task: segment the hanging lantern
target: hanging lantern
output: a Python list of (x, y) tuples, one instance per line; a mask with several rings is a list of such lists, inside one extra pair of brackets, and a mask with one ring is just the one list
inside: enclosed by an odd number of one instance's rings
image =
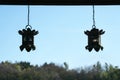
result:
[(88, 30), (84, 32), (88, 37), (88, 44), (85, 48), (89, 50), (90, 51), (92, 51), (93, 48), (98, 52), (100, 49), (103, 50), (103, 47), (101, 45), (101, 35), (105, 33), (105, 31), (94, 28), (92, 29), (90, 30), (92, 31), (88, 31)]
[(32, 30), (31, 24), (30, 26), (29, 23), (29, 4), (28, 7), (28, 25), (26, 25), (25, 29), (19, 30), (18, 32), (21, 36), (22, 34), (22, 46), (21, 44), (20, 49), (22, 52), (24, 48), (25, 48), (27, 52), (30, 52), (31, 50), (35, 50), (34, 40), (34, 36), (38, 34), (38, 31)]
[(98, 52), (100, 49), (103, 50), (103, 47), (101, 45), (101, 35), (105, 33), (106, 32), (101, 29), (102, 30), (100, 30), (96, 28), (95, 23), (94, 13), (95, 14), (94, 8), (94, 4), (93, 7), (93, 25), (91, 30), (89, 32), (88, 30), (84, 32), (88, 37), (88, 44), (85, 48), (89, 50), (90, 53), (92, 50), (92, 49), (96, 49), (94, 50)]
[(34, 36), (38, 34), (38, 31), (32, 30), (30, 29), (32, 28), (25, 28), (27, 29), (19, 30), (18, 32), (21, 36), (22, 34), (22, 46), (21, 44), (20, 49), (22, 52), (24, 48), (29, 52), (32, 50), (35, 50), (34, 40)]

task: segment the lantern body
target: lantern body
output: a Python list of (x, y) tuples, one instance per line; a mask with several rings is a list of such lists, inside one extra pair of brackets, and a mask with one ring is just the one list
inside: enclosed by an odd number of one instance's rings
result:
[(92, 49), (96, 49), (94, 50), (96, 51), (98, 52), (100, 49), (103, 50), (103, 47), (101, 45), (101, 35), (104, 34), (105, 31), (101, 30), (99, 32), (99, 29), (94, 28), (92, 29), (90, 30), (92, 31), (88, 31), (88, 30), (84, 32), (88, 37), (88, 44), (85, 48), (89, 50), (90, 51), (92, 51)]
[(21, 36), (22, 34), (22, 46), (21, 44), (20, 49), (22, 52), (24, 48), (28, 51), (26, 52), (30, 52), (31, 50), (35, 50), (34, 39), (34, 35), (37, 35), (38, 33), (38, 31), (32, 30), (29, 28), (21, 30), (18, 31), (18, 32)]

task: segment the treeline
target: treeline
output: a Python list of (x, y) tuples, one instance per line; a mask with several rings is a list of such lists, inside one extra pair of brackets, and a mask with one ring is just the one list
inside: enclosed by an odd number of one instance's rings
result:
[(102, 66), (100, 62), (98, 62), (95, 64), (91, 66), (85, 67), (84, 68), (82, 67), (75, 69), (69, 69), (69, 67), (67, 63), (63, 63), (65, 64), (62, 66), (57, 65), (54, 63), (48, 63), (50, 64), (45, 63), (41, 66), (35, 65), (35, 66), (30, 64), (29, 62), (19, 62), (13, 63), (6, 61), (5, 62), (1, 62), (0, 65), (0, 80), (120, 80), (120, 69), (116, 66), (112, 66), (114, 65), (108, 64), (106, 63)]

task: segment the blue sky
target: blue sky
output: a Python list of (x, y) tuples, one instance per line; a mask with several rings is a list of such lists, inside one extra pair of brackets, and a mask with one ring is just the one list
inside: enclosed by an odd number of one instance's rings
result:
[(0, 37), (1, 35), (0, 42), (1, 47), (0, 50), (0, 61), (5, 61), (7, 60), (11, 62), (27, 61), (31, 63), (37, 65), (35, 64), (41, 65), (46, 62), (48, 63), (53, 62), (59, 65), (63, 65), (64, 62), (68, 62), (69, 68), (78, 68), (82, 66), (88, 66), (94, 64), (98, 61), (100, 61), (102, 65), (106, 62), (115, 66), (119, 66), (120, 67), (119, 61), (120, 53), (120, 46), (119, 48), (120, 42), (119, 44), (120, 38), (119, 36), (120, 32), (120, 7), (118, 4), (117, 6), (113, 5), (103, 6), (104, 5), (99, 6), (95, 6), (95, 13), (96, 27), (100, 29), (102, 29), (106, 31), (104, 35), (101, 36), (101, 41), (104, 48), (104, 50), (103, 51), (95, 52), (93, 49), (92, 52), (90, 52), (84, 48), (87, 44), (87, 37), (84, 33), (84, 31), (89, 30), (91, 30), (92, 26), (92, 6), (88, 5), (72, 6), (52, 6), (44, 5), (30, 6), (30, 24), (32, 28), (39, 31), (39, 34), (35, 36), (35, 43), (36, 49), (35, 51), (27, 52), (25, 50), (21, 52), (19, 48), (19, 47), (22, 43), (22, 39), (21, 35), (18, 34), (18, 30), (20, 30), (24, 29), (27, 24), (27, 6), (17, 5), (0, 5)]

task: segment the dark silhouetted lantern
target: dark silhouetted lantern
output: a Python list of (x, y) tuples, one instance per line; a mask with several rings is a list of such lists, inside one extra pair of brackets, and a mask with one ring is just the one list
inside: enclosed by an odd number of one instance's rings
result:
[(22, 34), (22, 46), (21, 44), (20, 49), (22, 52), (24, 48), (28, 51), (26, 52), (30, 52), (31, 50), (35, 50), (34, 40), (34, 36), (38, 34), (38, 31), (32, 30), (32, 28), (29, 24), (29, 17), (30, 11), (30, 7), (28, 4), (28, 17), (27, 21), (28, 19), (28, 23), (25, 28), (26, 29), (19, 30), (18, 32), (21, 36)]
[(91, 31), (88, 31), (88, 30), (84, 32), (88, 37), (88, 44), (85, 48), (89, 50), (90, 51), (92, 51), (93, 47), (95, 50), (96, 51), (98, 52), (100, 49), (103, 50), (103, 47), (101, 45), (101, 35), (105, 33), (105, 31), (94, 28), (92, 28)]
[(84, 32), (88, 37), (88, 44), (85, 48), (89, 50), (90, 53), (94, 47), (95, 51), (97, 51), (97, 53), (100, 49), (103, 50), (103, 47), (101, 45), (101, 35), (105, 33), (105, 31), (97, 29), (95, 25), (95, 15), (94, 4), (93, 7), (93, 23), (92, 28), (89, 32), (88, 30)]
[(38, 34), (38, 31), (32, 30), (30, 29), (32, 28), (25, 28), (27, 29), (19, 30), (18, 32), (21, 36), (22, 34), (22, 46), (21, 44), (20, 49), (22, 52), (24, 48), (29, 52), (32, 50), (35, 50), (34, 40), (34, 36)]

